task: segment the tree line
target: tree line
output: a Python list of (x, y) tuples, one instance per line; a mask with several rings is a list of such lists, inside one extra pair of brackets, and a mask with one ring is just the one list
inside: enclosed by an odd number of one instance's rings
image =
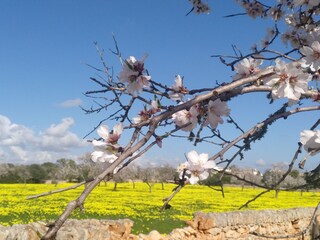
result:
[[(15, 165), (11, 163), (6, 163), (0, 164), (0, 183), (44, 183), (49, 180), (52, 183), (57, 183), (62, 181), (69, 182), (80, 182), (92, 178), (101, 172), (107, 167), (107, 163), (95, 163), (91, 161), (89, 155), (84, 155), (77, 162), (71, 159), (62, 158), (54, 162), (47, 162), (39, 164), (21, 165)], [(279, 168), (279, 166), (274, 166), (263, 173), (251, 168), (243, 168), (233, 165), (224, 174), (214, 171), (212, 171), (207, 179), (199, 182), (199, 184), (210, 186), (221, 186), (224, 184), (231, 184), (238, 185), (243, 187), (247, 186), (262, 185), (270, 187), (277, 183), (285, 173), (284, 169)], [(136, 181), (140, 181), (144, 182), (148, 185), (150, 193), (155, 183), (161, 183), (164, 189), (164, 183), (179, 183), (179, 177), (176, 169), (169, 165), (159, 166), (151, 166), (143, 167), (132, 164), (113, 175), (114, 189), (117, 190), (117, 184), (123, 182), (131, 182), (134, 189)], [(315, 188), (319, 186), (309, 186), (310, 175), (306, 175), (294, 169), (277, 188), (278, 190), (282, 189), (295, 188), (308, 186), (311, 188)]]

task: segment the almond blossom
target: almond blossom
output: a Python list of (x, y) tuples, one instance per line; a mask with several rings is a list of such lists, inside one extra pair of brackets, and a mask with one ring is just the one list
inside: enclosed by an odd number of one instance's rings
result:
[(127, 83), (126, 87), (129, 93), (133, 95), (136, 95), (136, 93), (141, 93), (143, 89), (143, 87), (148, 87), (151, 76), (144, 75), (145, 70), (144, 67), (144, 62), (145, 56), (142, 60), (138, 61), (134, 56), (131, 56), (125, 60), (123, 66), (122, 65), (122, 70), (119, 75), (119, 81), (123, 83)]
[(307, 46), (303, 46), (300, 50), (301, 53), (305, 56), (306, 64), (311, 65), (309, 66), (313, 69), (312, 70), (316, 71), (319, 69), (320, 65), (320, 45), (319, 41), (314, 41), (311, 45), (311, 47)]
[(202, 0), (189, 0), (193, 6), (193, 12), (195, 12), (197, 14), (203, 13), (207, 13), (207, 15), (210, 11), (209, 5), (205, 3), (204, 4)]
[(320, 4), (320, 0), (294, 0), (293, 2), (295, 6), (302, 6), (303, 4), (307, 4), (308, 8), (311, 8), (316, 6)]
[(215, 169), (216, 165), (214, 161), (208, 161), (208, 154), (204, 153), (199, 154), (195, 151), (194, 150), (187, 153), (186, 158), (187, 156), (188, 161), (182, 164), (178, 167), (178, 171), (180, 172), (180, 178), (182, 177), (184, 170), (187, 175), (188, 176), (186, 176), (191, 185), (192, 184), (196, 184), (199, 180), (203, 180), (207, 178), (208, 178), (209, 174), (207, 170), (210, 169)]
[(300, 141), (304, 146), (304, 148), (311, 156), (315, 155), (320, 152), (320, 130), (314, 130), (316, 131), (309, 130), (305, 130), (300, 133)]
[(95, 151), (91, 153), (91, 157), (92, 161), (96, 162), (98, 161), (103, 162), (107, 162), (111, 163), (115, 161), (117, 159), (117, 155), (115, 155), (119, 152), (120, 146), (118, 145), (118, 141), (122, 133), (123, 129), (123, 124), (120, 122), (114, 126), (113, 131), (109, 133), (109, 129), (107, 125), (102, 125), (98, 128), (97, 132), (98, 134), (101, 138), (101, 140), (93, 140), (92, 143), (94, 147)]
[(196, 126), (197, 125), (199, 112), (197, 106), (192, 106), (189, 111), (185, 109), (175, 113), (172, 116), (174, 123), (179, 127), (181, 127), (187, 124), (190, 124), (184, 127), (180, 129), (182, 130), (185, 131), (192, 131)]
[(144, 108), (144, 110), (141, 110), (138, 114), (139, 116), (133, 118), (133, 122), (136, 124), (140, 123), (147, 120), (154, 114), (161, 111), (160, 104), (159, 100), (158, 99), (156, 100), (151, 101), (151, 109), (147, 109), (146, 105)]
[(262, 4), (259, 2), (255, 0), (251, 2), (247, 1), (237, 1), (242, 7), (244, 7), (248, 15), (254, 19), (257, 17), (263, 16), (265, 11), (265, 10)]
[(216, 99), (215, 101), (210, 100), (208, 104), (208, 115), (205, 124), (206, 125), (210, 124), (210, 125), (213, 129), (217, 127), (219, 123), (221, 124), (224, 122), (221, 116), (227, 116), (230, 114), (230, 110), (228, 107), (226, 102), (222, 102), (220, 99)]
[(289, 105), (296, 103), (300, 98), (302, 94), (308, 92), (308, 83), (311, 79), (311, 75), (303, 71), (297, 64), (293, 63), (288, 63), (288, 64), (278, 58), (276, 61), (275, 72), (276, 74), (264, 79), (263, 81), (265, 85), (272, 87), (272, 99), (284, 98), (288, 98)]
[(241, 61), (237, 64), (235, 65), (235, 69), (237, 73), (233, 76), (233, 80), (237, 80), (242, 78), (247, 77), (252, 74), (254, 74), (260, 71), (260, 69), (258, 68), (263, 62), (262, 60), (256, 59), (249, 57), (251, 58), (246, 58)]
[(177, 75), (175, 78), (175, 84), (171, 86), (171, 89), (175, 90), (174, 91), (169, 93), (169, 96), (172, 100), (177, 101), (182, 101), (184, 96), (184, 95), (188, 93), (188, 91), (183, 85), (183, 80), (180, 75)]

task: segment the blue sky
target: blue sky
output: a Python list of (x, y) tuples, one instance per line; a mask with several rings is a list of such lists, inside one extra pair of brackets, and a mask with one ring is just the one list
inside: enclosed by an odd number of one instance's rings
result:
[[(95, 71), (84, 64), (102, 67), (92, 42), (97, 42), (106, 52), (106, 59), (109, 66), (113, 65), (116, 71), (120, 70), (119, 61), (107, 51), (114, 48), (112, 36), (114, 33), (124, 58), (131, 55), (141, 58), (145, 52), (149, 54), (145, 64), (154, 79), (171, 85), (176, 74), (183, 75), (188, 89), (213, 86), (216, 81), (229, 81), (233, 73), (216, 59), (209, 57), (214, 54), (232, 54), (231, 44), (235, 44), (245, 52), (254, 44), (265, 36), (264, 28), (271, 24), (264, 20), (253, 21), (245, 16), (233, 18), (222, 18), (226, 15), (243, 11), (232, 1), (209, 1), (213, 9), (210, 15), (193, 15), (185, 16), (191, 7), (188, 1), (149, 1), (145, 0), (133, 1), (114, 0), (106, 1), (102, 0), (44, 1), (36, 0), (31, 2), (11, 0), (0, 2), (0, 29), (1, 33), (0, 46), (0, 103), (0, 162), (7, 162), (27, 164), (33, 162), (54, 161), (62, 157), (70, 157), (75, 159), (80, 155), (92, 150), (82, 139), (102, 118), (106, 117), (105, 113), (97, 115), (85, 115), (79, 106), (90, 107), (93, 102), (82, 95), (85, 91), (97, 89), (96, 85), (89, 81), (89, 77), (96, 75)], [(300, 130), (308, 128), (317, 117), (314, 112), (300, 117), (295, 117), (286, 121), (281, 120), (261, 143), (256, 144), (256, 150), (250, 152), (244, 161), (236, 164), (262, 168), (268, 168), (272, 162), (289, 162), (297, 145)], [(264, 95), (256, 94), (251, 96), (239, 97), (230, 104), (232, 115), (246, 129), (265, 118), (270, 111), (279, 108), (279, 104), (269, 105)], [(145, 161), (167, 163), (175, 165), (185, 160), (183, 154), (191, 150), (192, 145), (181, 144), (179, 140), (174, 140), (160, 151), (156, 149), (152, 153), (145, 156)], [(213, 154), (218, 150), (213, 147), (201, 146), (198, 151)], [(93, 134), (87, 137), (91, 139), (97, 135)], [(266, 165), (257, 164), (257, 160)]]

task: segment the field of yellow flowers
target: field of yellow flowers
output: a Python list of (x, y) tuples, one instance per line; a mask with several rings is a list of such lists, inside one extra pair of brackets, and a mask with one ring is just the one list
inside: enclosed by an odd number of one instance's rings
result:
[[(129, 218), (134, 221), (134, 227), (132, 231), (142, 233), (155, 229), (162, 233), (168, 233), (174, 228), (184, 226), (184, 220), (192, 219), (194, 213), (198, 211), (209, 212), (216, 212), (237, 210), (243, 204), (263, 190), (255, 188), (244, 188), (243, 190), (239, 187), (225, 187), (225, 198), (223, 198), (221, 192), (216, 191), (205, 186), (194, 185), (186, 186), (177, 194), (169, 204), (173, 207), (162, 212), (159, 211), (162, 205), (162, 199), (169, 196), (176, 185), (170, 184), (165, 184), (163, 191), (160, 183), (155, 185), (151, 194), (146, 183), (136, 183), (134, 189), (132, 183), (119, 183), (117, 187), (117, 191), (113, 191), (113, 183), (108, 183), (106, 186), (103, 184), (95, 189), (88, 198), (85, 204), (85, 213), (78, 211), (73, 214), (71, 218), (84, 219), (82, 218), (112, 219)], [(0, 202), (0, 224), (5, 225), (9, 225), (21, 223), (25, 223), (42, 220), (48, 222), (55, 219), (63, 210), (68, 202), (76, 198), (82, 191), (83, 187), (65, 192), (27, 201), (25, 197), (69, 186), (72, 184), (59, 184), (56, 186), (53, 184), (0, 184), (1, 189)], [(320, 193), (316, 192), (304, 192), (302, 196), (299, 192), (287, 192), (281, 191), (277, 199), (274, 192), (267, 193), (249, 205), (249, 209), (273, 209), (299, 207), (315, 207), (320, 199)]]

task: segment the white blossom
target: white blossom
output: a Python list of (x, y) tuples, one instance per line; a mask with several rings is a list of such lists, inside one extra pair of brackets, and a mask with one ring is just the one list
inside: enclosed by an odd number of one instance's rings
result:
[(180, 130), (187, 131), (191, 131), (196, 127), (198, 120), (199, 110), (198, 112), (197, 106), (192, 106), (189, 111), (185, 109), (175, 113), (172, 116), (174, 123), (179, 127), (189, 124), (185, 127), (184, 127)]
[(91, 157), (92, 161), (96, 162), (98, 161), (103, 162), (107, 162), (111, 163), (115, 161), (117, 158), (117, 154), (120, 147), (118, 144), (118, 141), (122, 133), (123, 129), (123, 124), (120, 122), (114, 126), (113, 130), (110, 134), (108, 126), (104, 125), (102, 125), (98, 128), (97, 132), (99, 136), (100, 136), (102, 140), (93, 140), (92, 143), (94, 147), (95, 151), (91, 153)]
[(320, 0), (294, 0), (293, 3), (294, 5), (298, 7), (304, 5), (305, 5), (309, 8), (308, 9), (316, 6), (320, 4)]
[(196, 184), (199, 180), (203, 180), (207, 178), (208, 178), (209, 174), (207, 170), (210, 169), (215, 169), (216, 165), (214, 161), (209, 161), (208, 158), (208, 154), (204, 153), (199, 154), (195, 151), (193, 150), (186, 154), (188, 161), (184, 163), (179, 166), (178, 171), (180, 171), (180, 178), (182, 177), (183, 173), (184, 170), (187, 175), (186, 176), (190, 183), (191, 184)]
[(244, 1), (238, 0), (238, 1), (242, 7), (244, 7), (248, 15), (249, 16), (255, 19), (256, 17), (260, 17), (264, 15), (265, 10), (262, 4), (255, 0), (250, 2), (248, 1)]
[(311, 75), (303, 71), (304, 70), (293, 63), (288, 63), (288, 64), (281, 60), (277, 58), (275, 69), (276, 74), (264, 79), (263, 81), (265, 85), (272, 87), (272, 99), (284, 98), (288, 98), (290, 106), (295, 103), (300, 99), (301, 94), (308, 92), (308, 83), (311, 79)]
[(147, 120), (154, 114), (158, 112), (161, 112), (161, 109), (159, 105), (160, 104), (159, 100), (155, 100), (151, 101), (151, 109), (147, 109), (146, 105), (144, 109), (139, 112), (137, 117), (133, 117), (133, 122), (136, 124), (140, 123)]
[(136, 58), (132, 56), (131, 56), (125, 60), (123, 66), (122, 70), (119, 75), (119, 78), (120, 82), (128, 84), (126, 86), (126, 87), (129, 93), (134, 95), (141, 93), (143, 89), (143, 87), (148, 87), (151, 76), (144, 75), (144, 61), (145, 57), (141, 60), (140, 61), (136, 60)]
[(175, 101), (182, 101), (184, 97), (185, 94), (189, 92), (188, 91), (183, 85), (183, 80), (180, 75), (177, 75), (175, 78), (175, 84), (171, 86), (171, 89), (175, 90), (170, 92), (169, 93), (170, 100), (171, 99)]
[(258, 68), (263, 62), (262, 60), (256, 59), (249, 57), (251, 58), (246, 58), (241, 61), (237, 64), (235, 65), (235, 69), (237, 73), (233, 76), (233, 80), (237, 80), (242, 78), (247, 77), (260, 71), (260, 69)]
[(319, 41), (314, 41), (311, 45), (311, 47), (307, 46), (303, 46), (300, 50), (301, 53), (305, 56), (306, 64), (310, 64), (310, 66), (313, 70), (317, 71), (319, 69), (320, 65), (320, 45)]
[(319, 41), (320, 37), (320, 27), (315, 27), (310, 33), (305, 36), (306, 38), (306, 45), (310, 45), (311, 46), (313, 42), (318, 41)]
[(304, 149), (312, 156), (320, 152), (320, 130), (314, 130), (316, 131), (309, 130), (305, 130), (300, 133), (300, 142), (304, 145)]
[(203, 13), (207, 13), (207, 15), (210, 11), (210, 8), (208, 4), (202, 2), (204, 1), (201, 0), (189, 0), (193, 6), (193, 12), (197, 14)]
[(281, 39), (283, 43), (287, 46), (289, 42), (294, 48), (299, 48), (300, 46), (300, 42), (301, 38), (297, 33), (297, 31), (290, 29), (289, 28), (286, 32), (281, 35)]
[(216, 99), (215, 101), (210, 100), (208, 104), (208, 115), (205, 124), (206, 125), (211, 124), (209, 125), (213, 128), (216, 128), (220, 122), (221, 125), (224, 122), (221, 116), (227, 116), (230, 114), (230, 110), (228, 107), (226, 102), (222, 102), (220, 99)]
[(277, 6), (276, 7), (272, 7), (268, 12), (268, 13), (273, 19), (273, 20), (277, 21), (281, 19), (283, 17), (284, 13), (284, 11), (280, 8), (282, 7)]

